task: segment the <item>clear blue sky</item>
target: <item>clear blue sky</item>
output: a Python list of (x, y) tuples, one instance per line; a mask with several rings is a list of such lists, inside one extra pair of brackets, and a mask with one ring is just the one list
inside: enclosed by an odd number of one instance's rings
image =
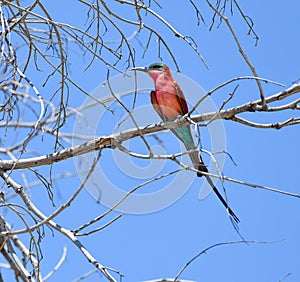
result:
[[(203, 180), (197, 178), (180, 199), (166, 208), (156, 212), (136, 215), (132, 214), (125, 215), (106, 229), (88, 237), (81, 237), (82, 242), (101, 263), (118, 270), (124, 275), (123, 282), (135, 282), (165, 277), (174, 277), (191, 258), (204, 249), (216, 243), (241, 240), (232, 226), (224, 209), (212, 193), (201, 201), (198, 196)], [(211, 250), (188, 266), (180, 278), (195, 281), (278, 281), (287, 274), (292, 273), (285, 281), (300, 281), (300, 199), (227, 182), (226, 188), (230, 204), (240, 219), (240, 231), (246, 240), (265, 241), (280, 241), (272, 244), (242, 244), (222, 246)], [(248, 182), (264, 185), (299, 194), (299, 127), (294, 126), (277, 131), (270, 129), (265, 130), (250, 128), (226, 120), (224, 124), (226, 135), (226, 149), (234, 159), (237, 167), (227, 158), (223, 172), (227, 176)], [(284, 3), (280, 1), (255, 1), (248, 3), (241, 2), (244, 12), (252, 18), (255, 30), (260, 38), (257, 48), (253, 36), (247, 36), (247, 29), (236, 11), (232, 23), (250, 60), (255, 66), (259, 76), (279, 82), (289, 86), (300, 77), (299, 34), (300, 21), (299, 16), (300, 2), (295, 0)], [(153, 8), (167, 19), (181, 33), (194, 37), (208, 65), (209, 71), (186, 44), (163, 28), (161, 32), (168, 35), (168, 42), (172, 47), (182, 73), (208, 91), (223, 82), (237, 76), (252, 75), (241, 57), (233, 40), (224, 24), (209, 33), (203, 24), (197, 27), (193, 9), (184, 1), (173, 1), (171, 6), (165, 1), (159, 1), (162, 6), (162, 11), (153, 3)], [(44, 272), (50, 271), (60, 257), (63, 245), (68, 247), (67, 259), (59, 270), (49, 281), (72, 281), (93, 268), (73, 245), (55, 231), (53, 238), (50, 229), (45, 228), (45, 237), (42, 242)], [(107, 209), (98, 203), (84, 190), (70, 207), (54, 221), (71, 229), (83, 224)], [(86, 72), (81, 72), (86, 63), (76, 49), (72, 55), (71, 76), (84, 88), (91, 92), (106, 79), (106, 69), (98, 63)], [(53, 19), (80, 26), (87, 15), (72, 1), (52, 1), (47, 4)], [(116, 186), (129, 190), (139, 183), (133, 179), (128, 179), (112, 164), (111, 151), (104, 151), (100, 164)], [(55, 182), (54, 196), (57, 206), (63, 203), (80, 183), (78, 176)], [(228, 106), (235, 106), (260, 97), (254, 82), (241, 82), (237, 93)], [(290, 111), (284, 115), (253, 113), (243, 116), (253, 121), (262, 122), (283, 121), (296, 114)], [(137, 64), (145, 66), (158, 60), (156, 43), (150, 45), (147, 55), (142, 60), (142, 49), (136, 49)], [(71, 88), (69, 105), (80, 106), (86, 96)], [(225, 88), (211, 98), (218, 107), (228, 96), (228, 92), (233, 90), (233, 86)], [(74, 162), (70, 160), (54, 166), (53, 173), (59, 173), (64, 169), (74, 172)], [(46, 191), (34, 189), (31, 196), (38, 206), (39, 200), (47, 197)], [(283, 88), (264, 85), (266, 95), (272, 95)], [(142, 193), (147, 193), (149, 188), (158, 190), (165, 184), (163, 180), (143, 189)], [(131, 42), (139, 47), (139, 42), (146, 44), (147, 37), (143, 33)], [(168, 55), (162, 51), (164, 61), (175, 71), (175, 67)], [(40, 74), (31, 71), (31, 79), (41, 86)], [(106, 281), (96, 273), (83, 281)], [(42, 205), (41, 210), (49, 215), (54, 209), (49, 204)], [(206, 15), (207, 7), (202, 3), (203, 15), (208, 26), (211, 19)], [(108, 134), (113, 131), (115, 124), (109, 124), (109, 118), (105, 130)], [(73, 126), (71, 119), (63, 130), (71, 133)], [(186, 183), (178, 181), (172, 184), (175, 191)], [(210, 140), (202, 140), (203, 147), (209, 150)], [(148, 104), (147, 97), (137, 101), (138, 105)], [(162, 140), (170, 140), (166, 133), (161, 133)], [(193, 173), (187, 173), (185, 177), (193, 177)], [(203, 139), (208, 133), (203, 128)], [(45, 90), (44, 98), (51, 94)], [(176, 169), (177, 165), (171, 164), (171, 168)], [(129, 37), (134, 29), (126, 33)], [(148, 163), (136, 162), (142, 166)], [(158, 28), (160, 23), (153, 22)], [(154, 144), (155, 140), (149, 139)]]

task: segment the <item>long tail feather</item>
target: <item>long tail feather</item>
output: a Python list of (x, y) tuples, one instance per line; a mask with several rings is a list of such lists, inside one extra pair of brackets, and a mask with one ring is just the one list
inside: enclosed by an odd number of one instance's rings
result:
[(178, 129), (173, 129), (172, 131), (184, 144), (187, 150), (192, 150), (194, 151), (190, 151), (189, 155), (195, 168), (198, 170), (197, 175), (198, 177), (202, 177), (204, 175), (206, 179), (217, 196), (226, 209), (228, 213), (231, 217), (236, 223), (239, 223), (239, 219), (231, 209), (226, 201), (217, 189), (213, 183), (212, 179), (208, 176), (200, 172), (208, 173), (208, 170), (201, 157), (198, 152), (199, 151), (194, 150), (195, 146), (191, 135), (190, 129), (187, 125), (183, 127)]
[(206, 179), (212, 188), (214, 192), (219, 199), (222, 203), (226, 209), (228, 213), (238, 225), (239, 222), (241, 221), (239, 219), (229, 206), (228, 204), (220, 193), (217, 189), (213, 183), (212, 179), (207, 175), (205, 175)]

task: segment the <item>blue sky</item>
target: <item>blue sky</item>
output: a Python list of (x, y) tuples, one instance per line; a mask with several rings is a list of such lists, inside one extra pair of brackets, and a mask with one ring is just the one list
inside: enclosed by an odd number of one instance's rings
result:
[[(80, 240), (102, 264), (118, 270), (124, 275), (123, 281), (135, 282), (160, 278), (175, 277), (181, 268), (194, 256), (206, 248), (217, 243), (240, 240), (225, 211), (213, 193), (201, 201), (198, 196), (204, 179), (195, 179), (193, 173), (185, 172), (184, 177), (194, 179), (187, 190), (177, 201), (165, 208), (152, 213), (138, 214), (127, 214), (104, 230)], [(300, 242), (300, 204), (299, 199), (268, 191), (227, 182), (225, 186), (231, 206), (240, 219), (240, 232), (246, 240), (262, 242), (274, 242), (269, 244), (241, 244), (220, 246), (209, 251), (190, 264), (179, 278), (196, 281), (277, 281), (291, 273), (284, 281), (300, 281)], [(299, 194), (299, 125), (278, 130), (250, 128), (225, 120), (226, 149), (237, 163), (236, 167), (227, 157), (223, 173), (232, 178), (263, 185)], [(299, 41), (298, 37), (300, 21), (298, 14), (300, 3), (295, 0), (286, 3), (254, 0), (249, 3), (241, 3), (244, 12), (252, 18), (255, 30), (260, 38), (257, 47), (252, 35), (247, 36), (247, 29), (236, 11), (230, 19), (248, 56), (260, 76), (289, 86), (300, 77)], [(208, 70), (192, 50), (181, 40), (170, 33), (156, 21), (151, 22), (166, 38), (173, 50), (181, 72), (207, 91), (232, 78), (252, 74), (243, 60), (225, 24), (209, 32), (206, 25), (197, 26), (193, 9), (184, 1), (173, 1), (171, 6), (167, 1), (160, 1), (162, 10), (153, 3), (153, 8), (168, 20), (179, 32), (193, 37), (208, 65)], [(60, 257), (63, 245), (68, 248), (67, 259), (50, 281), (72, 281), (93, 268), (73, 245), (61, 235), (45, 227), (45, 236), (41, 243), (44, 257), (42, 264), (45, 273), (51, 270)], [(70, 229), (77, 227), (104, 212), (107, 208), (97, 203), (85, 189), (72, 205), (54, 220)], [(70, 76), (91, 93), (106, 79), (106, 70), (97, 60), (93, 67), (83, 72), (87, 62), (81, 57), (80, 50), (69, 48), (72, 61)], [(128, 176), (117, 168), (111, 150), (105, 150), (98, 165), (114, 185), (126, 191), (130, 190), (141, 181)], [(75, 1), (52, 1), (47, 4), (53, 19), (80, 26), (84, 23), (85, 13)], [(136, 65), (145, 66), (159, 60), (157, 56), (157, 43), (153, 39), (143, 60), (140, 42), (144, 47), (148, 38), (143, 30), (132, 42), (136, 48)], [(80, 184), (80, 178), (76, 176), (54, 182), (54, 199), (57, 206), (62, 205)], [(251, 100), (259, 99), (259, 93), (253, 81), (240, 82), (240, 87), (228, 107), (236, 106)], [(290, 111), (282, 114), (249, 113), (242, 116), (257, 122), (268, 122), (283, 121), (298, 114)], [(32, 199), (46, 215), (55, 210), (47, 200), (47, 193), (39, 186), (30, 191)], [(57, 82), (55, 78), (44, 88), (40, 87), (44, 80), (32, 67), (30, 77), (42, 90), (43, 97), (48, 99)], [(118, 120), (124, 113), (114, 104), (115, 118), (108, 116), (104, 128), (99, 128), (96, 134), (108, 134), (114, 130)], [(75, 107), (83, 104), (86, 97), (76, 89), (70, 88), (70, 105)], [(160, 190), (163, 185), (168, 185), (176, 177), (171, 175), (170, 180), (158, 181), (142, 189), (139, 193), (147, 193)], [(218, 108), (235, 86), (228, 86), (211, 97)], [(74, 160), (69, 160), (61, 164), (54, 164), (52, 174), (57, 174), (65, 170), (74, 172)], [(203, 148), (209, 150), (212, 142), (206, 129), (201, 127)], [(285, 88), (263, 83), (265, 95), (271, 95)], [(150, 162), (128, 159), (128, 166), (132, 161), (144, 172)], [(164, 143), (176, 142), (170, 133), (161, 133), (159, 136)], [(200, 4), (208, 27), (211, 22), (205, 2)], [(170, 187), (176, 191), (183, 188), (185, 181), (173, 181)], [(106, 281), (101, 275), (95, 273), (83, 281)], [(163, 60), (175, 71), (175, 66), (166, 52), (162, 51)], [(174, 163), (167, 162), (160, 174), (178, 168)], [(146, 94), (136, 102), (139, 108), (150, 103)], [(62, 131), (72, 132), (75, 120), (71, 118)], [(54, 144), (45, 138), (45, 147), (38, 150), (41, 155)], [(137, 141), (132, 141), (131, 148), (143, 152), (143, 146)], [(179, 144), (166, 148), (167, 152), (178, 152)], [(157, 145), (157, 141), (149, 136), (149, 143), (153, 146)], [(152, 81), (145, 76), (145, 84), (151, 88)], [(149, 125), (160, 120), (153, 115), (156, 120), (145, 120)], [(136, 29), (125, 30), (129, 37)], [(111, 217), (103, 220), (98, 226), (113, 218), (114, 213)], [(39, 172), (48, 172), (48, 168), (39, 168)], [(124, 99), (128, 106), (133, 101)], [(106, 38), (116, 40), (113, 34)], [(201, 95), (197, 93), (185, 95)]]

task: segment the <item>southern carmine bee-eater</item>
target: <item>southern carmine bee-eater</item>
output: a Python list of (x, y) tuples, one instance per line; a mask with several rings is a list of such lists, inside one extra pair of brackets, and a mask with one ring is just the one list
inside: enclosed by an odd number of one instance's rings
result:
[[(146, 72), (154, 81), (155, 91), (151, 91), (151, 102), (155, 110), (163, 121), (173, 121), (180, 117), (189, 113), (187, 103), (180, 85), (174, 80), (168, 66), (162, 63), (155, 63), (147, 67), (136, 67), (131, 70)], [(198, 178), (205, 175), (206, 179), (219, 199), (225, 207), (228, 212), (237, 224), (239, 222), (238, 218), (228, 205), (228, 204), (224, 199), (213, 183), (212, 179), (207, 175), (201, 172), (207, 173), (208, 170), (196, 148), (195, 144), (192, 137), (191, 130), (189, 125), (181, 126), (183, 127), (171, 129), (175, 136), (181, 140), (189, 152), (189, 155), (196, 170)]]

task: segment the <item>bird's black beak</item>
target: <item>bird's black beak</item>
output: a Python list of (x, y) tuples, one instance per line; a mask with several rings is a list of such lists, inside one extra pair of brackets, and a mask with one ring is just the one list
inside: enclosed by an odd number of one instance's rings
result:
[(133, 71), (138, 71), (147, 72), (148, 70), (148, 68), (146, 67), (137, 67), (130, 69)]

